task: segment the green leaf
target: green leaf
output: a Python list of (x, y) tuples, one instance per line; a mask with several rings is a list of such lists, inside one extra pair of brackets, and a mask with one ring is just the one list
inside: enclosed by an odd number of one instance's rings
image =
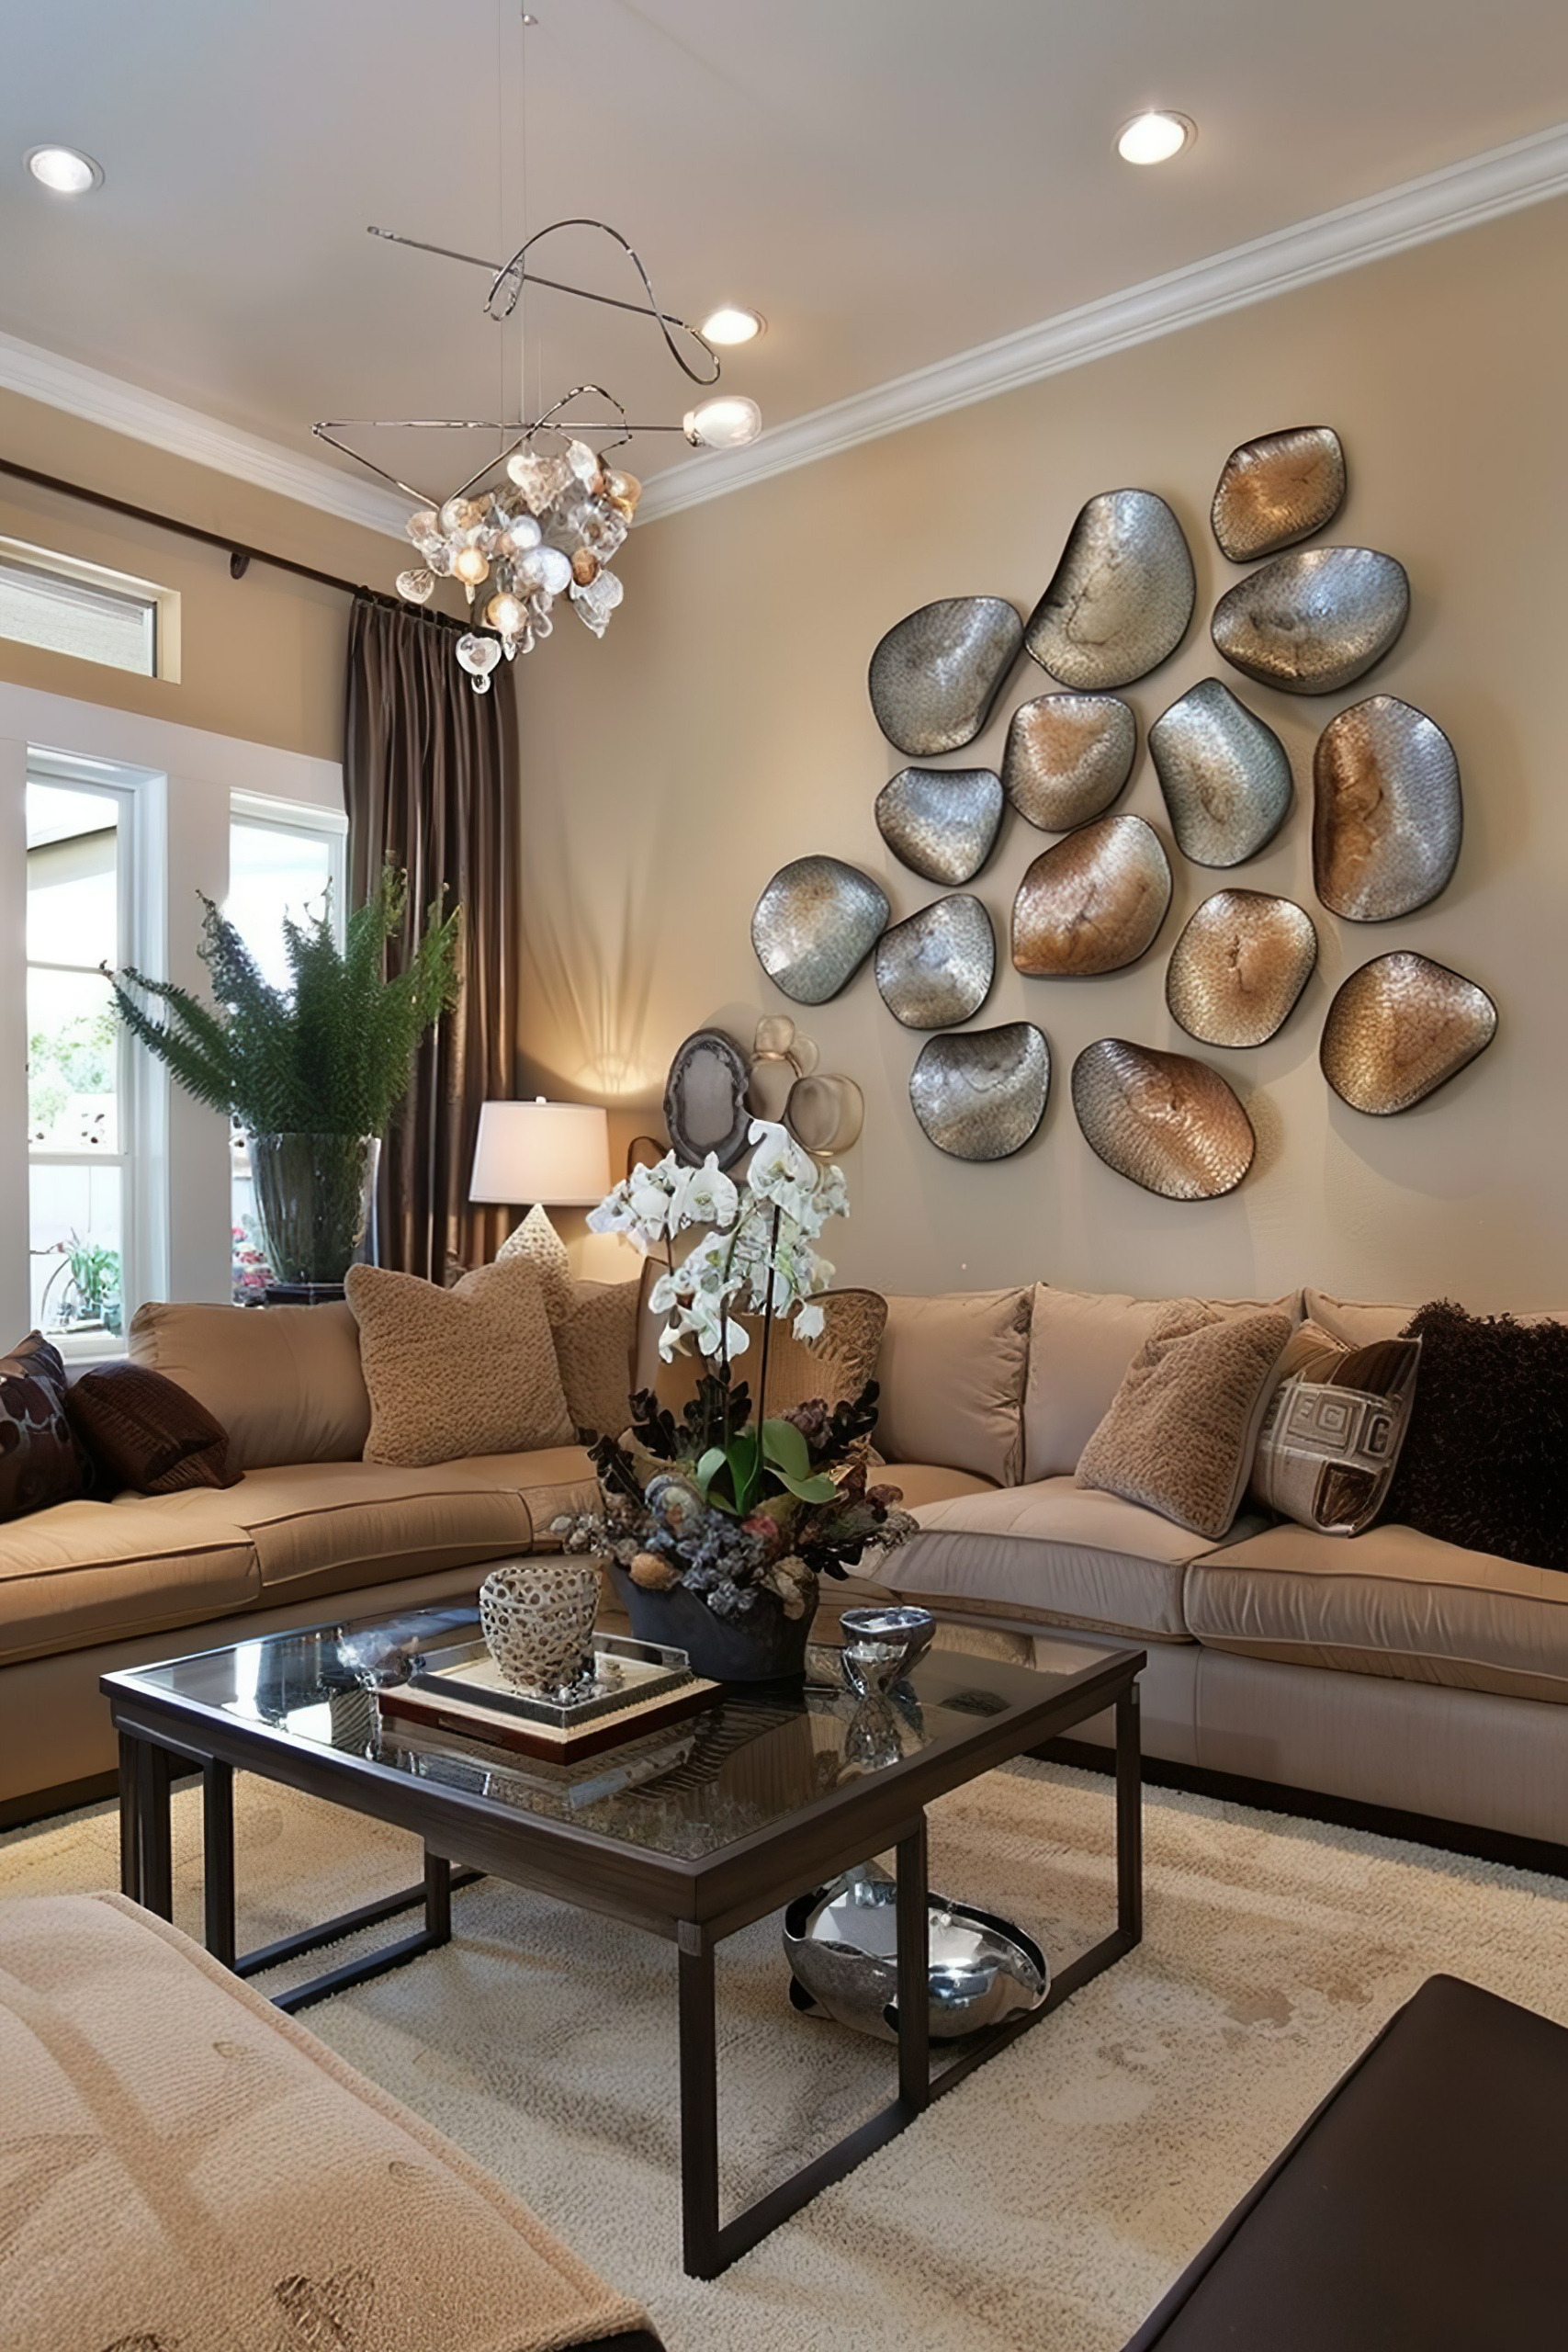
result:
[(761, 1434), (764, 1456), (768, 1463), (781, 1474), (799, 1478), (807, 1476), (810, 1468), (808, 1447), (804, 1434), (794, 1423), (783, 1419), (770, 1419), (763, 1423)]
[(723, 1447), (714, 1446), (704, 1453), (696, 1464), (694, 1474), (695, 1482), (700, 1491), (706, 1497), (712, 1482), (721, 1469), (727, 1466), (728, 1457)]
[(758, 1432), (748, 1430), (732, 1438), (728, 1450), (732, 1492), (737, 1510), (742, 1518), (749, 1514), (761, 1481), (762, 1466), (762, 1453)]
[(774, 1474), (786, 1489), (798, 1499), (810, 1504), (832, 1500), (839, 1491), (833, 1478), (821, 1474), (805, 1476), (796, 1476), (775, 1468)]

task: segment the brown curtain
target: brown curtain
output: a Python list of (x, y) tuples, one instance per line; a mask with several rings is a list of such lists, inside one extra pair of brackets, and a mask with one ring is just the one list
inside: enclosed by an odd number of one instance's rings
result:
[(519, 968), (516, 726), (510, 672), (497, 672), (491, 693), (478, 695), (454, 657), (455, 629), (436, 616), (361, 594), (352, 609), (348, 656), (344, 768), (353, 903), (361, 904), (388, 856), (408, 871), (409, 902), (403, 938), (390, 943), (394, 969), (433, 901), (462, 905), (465, 919), (460, 1001), (419, 1050), (410, 1090), (384, 1142), (377, 1246), (380, 1263), (442, 1283), (454, 1268), (488, 1261), (515, 1219), (509, 1210), (469, 1205), (468, 1191), (479, 1104), (514, 1093)]

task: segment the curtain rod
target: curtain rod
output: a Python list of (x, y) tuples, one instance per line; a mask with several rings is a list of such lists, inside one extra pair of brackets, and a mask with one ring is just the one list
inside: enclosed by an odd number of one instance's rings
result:
[[(229, 553), (231, 578), (243, 579), (253, 560), (353, 596), (366, 596), (376, 603), (406, 612), (412, 609), (405, 601), (321, 569), (248, 545), (240, 540), (1, 458), (0, 472), (44, 490), (73, 498)], [(449, 616), (426, 610), (423, 616), (447, 626), (467, 626)]]

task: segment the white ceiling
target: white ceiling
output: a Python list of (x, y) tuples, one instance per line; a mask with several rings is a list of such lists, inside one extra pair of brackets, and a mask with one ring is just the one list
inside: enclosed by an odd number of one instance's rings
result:
[[(721, 298), (760, 308), (770, 333), (726, 362), (725, 387), (752, 393), (773, 425), (954, 353), (1568, 118), (1568, 6), (1544, 0), (532, 0), (540, 24), (525, 35), (514, 0), (0, 0), (0, 329), (300, 451), (318, 415), (495, 414), (504, 374), (548, 398), (586, 377), (606, 381), (640, 417), (676, 419), (694, 396), (646, 322), (545, 294), (529, 296), (525, 345), (482, 317), (480, 276), (368, 238), (367, 222), (489, 254), (562, 214), (591, 213), (615, 223), (639, 247), (664, 306), (696, 319)], [(1139, 172), (1113, 154), (1117, 125), (1151, 102), (1197, 119), (1198, 144), (1168, 167)], [(23, 171), (22, 152), (46, 139), (83, 146), (106, 166), (104, 189), (75, 203), (50, 198)], [(635, 296), (628, 270), (575, 231), (539, 255), (540, 266)], [(640, 442), (630, 461), (645, 476), (687, 453), (677, 439)], [(439, 489), (450, 463), (403, 447), (399, 465)]]

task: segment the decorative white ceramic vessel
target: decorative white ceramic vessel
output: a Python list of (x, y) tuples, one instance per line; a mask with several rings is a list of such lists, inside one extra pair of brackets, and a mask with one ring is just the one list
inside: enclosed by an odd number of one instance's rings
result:
[(503, 1563), (485, 1577), (479, 1595), (484, 1640), (502, 1675), (522, 1690), (550, 1693), (578, 1682), (586, 1672), (600, 1596), (600, 1575), (596, 1566), (557, 1557)]

